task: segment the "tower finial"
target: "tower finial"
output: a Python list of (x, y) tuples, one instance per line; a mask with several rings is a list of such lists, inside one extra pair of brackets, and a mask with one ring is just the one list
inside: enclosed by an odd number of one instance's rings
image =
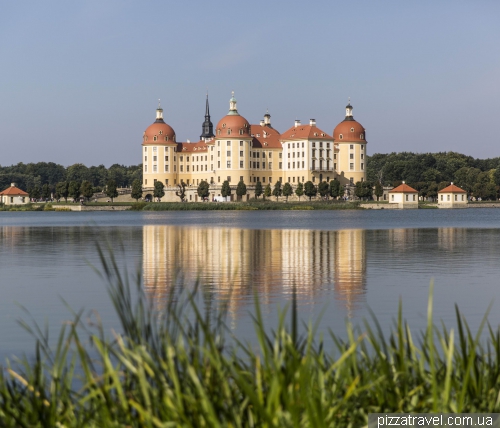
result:
[(158, 108), (161, 108), (160, 98), (159, 100), (158, 98)]

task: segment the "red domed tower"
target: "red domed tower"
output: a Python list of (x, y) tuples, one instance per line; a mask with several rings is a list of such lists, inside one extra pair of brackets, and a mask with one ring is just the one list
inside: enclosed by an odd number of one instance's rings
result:
[(177, 145), (175, 132), (171, 126), (166, 123), (163, 118), (163, 111), (159, 101), (156, 113), (156, 120), (144, 131), (142, 144), (143, 180), (143, 188), (153, 189), (155, 182), (159, 180), (166, 186), (175, 184), (176, 171), (174, 171), (174, 158)]
[(366, 145), (367, 145), (365, 128), (358, 122), (354, 120), (352, 113), (353, 108), (349, 103), (346, 107), (346, 118), (336, 126), (333, 132), (334, 144), (338, 146), (337, 159), (337, 171), (342, 184), (354, 184), (359, 181), (366, 181)]
[(230, 108), (228, 114), (219, 121), (216, 127), (215, 143), (213, 148), (215, 161), (214, 164), (215, 180), (216, 184), (220, 184), (227, 180), (229, 181), (231, 185), (236, 185), (241, 179), (246, 183), (250, 183), (250, 155), (252, 140), (249, 122), (242, 116), (238, 113), (236, 100), (233, 92), (230, 101)]

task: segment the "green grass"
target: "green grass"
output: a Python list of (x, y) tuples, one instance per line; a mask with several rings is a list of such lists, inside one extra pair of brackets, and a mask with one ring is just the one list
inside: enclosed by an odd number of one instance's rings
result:
[(358, 202), (349, 202), (347, 203), (335, 201), (316, 201), (286, 202), (282, 201), (278, 202), (270, 200), (254, 200), (246, 202), (205, 202), (191, 202), (187, 203), (173, 202), (166, 202), (142, 204), (131, 207), (134, 209), (148, 211), (178, 211), (201, 210), (327, 210), (350, 209), (361, 209)]
[[(183, 293), (183, 298), (173, 291), (161, 315), (154, 311), (140, 286), (140, 271), (132, 278), (123, 273), (112, 256), (102, 254), (102, 277), (107, 281), (110, 296), (121, 323), (120, 333), (106, 339), (104, 326), (98, 326), (89, 330), (83, 322), (82, 312), (75, 314), (74, 322), (63, 325), (56, 347), (50, 348), (48, 333), (36, 326), (23, 324), (36, 338), (34, 358), (22, 357), (16, 365), (8, 361), (0, 372), (0, 427), (354, 427), (366, 426), (369, 412), (499, 412), (500, 331), (483, 323), (477, 333), (473, 334), (457, 309), (457, 331), (434, 327), (432, 288), (429, 296), (427, 328), (416, 335), (404, 321), (401, 306), (391, 334), (385, 337), (375, 319), (367, 321), (361, 333), (346, 323), (346, 341), (327, 331), (327, 342), (312, 323), (300, 328), (294, 294), (290, 309), (280, 314), (278, 323), (271, 329), (264, 327), (259, 304), (256, 300), (254, 326), (257, 342), (251, 344), (240, 342), (225, 326), (225, 304), (215, 313), (201, 311), (202, 288)], [(479, 341), (484, 328), (488, 334), (487, 340)], [(139, 297), (133, 298), (135, 286)]]

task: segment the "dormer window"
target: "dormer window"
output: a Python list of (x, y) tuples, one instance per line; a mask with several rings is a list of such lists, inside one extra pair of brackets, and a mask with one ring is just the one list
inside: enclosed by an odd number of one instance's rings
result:
[(339, 139), (343, 139), (343, 135), (341, 133), (339, 136)]
[(160, 129), (159, 134), (162, 135), (163, 131), (161, 130)]
[(221, 136), (221, 130), (220, 129), (217, 131), (219, 136), (220, 134)]
[(360, 135), (360, 139), (364, 139), (364, 135), (362, 132)]
[(154, 136), (153, 140), (156, 141), (157, 141), (157, 136)]
[(354, 128), (351, 128), (350, 131), (353, 132), (354, 132)]
[(176, 136), (174, 134), (173, 138), (173, 142), (177, 141), (176, 140)]
[(231, 129), (227, 129), (227, 135), (230, 135), (231, 133)]
[(239, 131), (239, 135), (243, 135), (244, 131), (245, 130), (241, 129)]
[(318, 136), (318, 133), (316, 132), (315, 131), (314, 136)]
[(225, 122), (224, 124), (223, 122), (222, 127), (225, 128), (226, 126)]

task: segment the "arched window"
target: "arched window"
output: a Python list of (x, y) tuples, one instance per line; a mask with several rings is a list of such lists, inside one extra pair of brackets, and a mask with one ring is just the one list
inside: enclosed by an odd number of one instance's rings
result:
[(240, 129), (239, 132), (240, 135), (243, 135), (244, 131), (243, 129)]
[(157, 141), (157, 136), (154, 136), (154, 139), (152, 140)]
[(360, 139), (364, 139), (364, 135), (362, 132), (360, 135)]
[(339, 139), (343, 139), (343, 135), (341, 133), (339, 136)]
[(227, 130), (227, 135), (230, 135), (231, 134), (231, 130), (229, 127)]

